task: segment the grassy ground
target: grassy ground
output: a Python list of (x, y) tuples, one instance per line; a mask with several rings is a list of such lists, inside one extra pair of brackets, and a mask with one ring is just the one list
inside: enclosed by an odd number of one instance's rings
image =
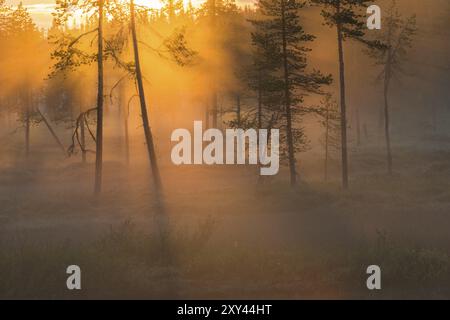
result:
[[(373, 149), (362, 149), (352, 155), (351, 190), (340, 190), (336, 166), (330, 182), (324, 183), (321, 177), (321, 163), (314, 159), (301, 159), (302, 184), (294, 190), (289, 189), (283, 172), (276, 178), (257, 183), (256, 169), (245, 167), (201, 167), (179, 168), (163, 166), (168, 224), (161, 229), (158, 219), (145, 163), (128, 167), (117, 161), (107, 161), (105, 165), (105, 187), (101, 200), (92, 198), (92, 164), (83, 165), (72, 159), (50, 164), (40, 160), (39, 154), (27, 162), (5, 162), (0, 173), (0, 298), (291, 298), (364, 298), (450, 298), (450, 172), (449, 153), (437, 150), (397, 149), (395, 155), (395, 173), (393, 177), (386, 177), (383, 158)], [(366, 289), (366, 267), (374, 263), (382, 268), (382, 291), (371, 292)], [(75, 292), (66, 290), (66, 266), (78, 264), (82, 270), (82, 290)]]

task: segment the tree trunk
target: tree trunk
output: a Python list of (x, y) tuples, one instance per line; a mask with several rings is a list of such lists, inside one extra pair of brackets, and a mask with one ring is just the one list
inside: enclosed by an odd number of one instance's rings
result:
[(125, 157), (127, 167), (130, 163), (130, 155), (129, 136), (129, 125), (128, 127), (129, 113), (128, 106), (124, 103), (124, 99), (123, 99), (125, 95), (124, 92), (125, 89), (121, 85), (119, 96), (119, 109), (121, 116), (123, 112), (124, 137)]
[(286, 122), (286, 129), (288, 148), (289, 165), (290, 173), (290, 180), (291, 186), (295, 186), (297, 183), (297, 177), (295, 163), (294, 147), (292, 127), (292, 120), (290, 100), (289, 72), (288, 68), (287, 49), (286, 29), (285, 14), (285, 0), (281, 0), (282, 26), (282, 49), (284, 73), (284, 80), (285, 102)]
[(99, 19), (98, 26), (98, 56), (97, 60), (98, 74), (98, 81), (97, 104), (97, 119), (96, 142), (96, 156), (95, 179), (95, 194), (98, 195), (101, 193), (102, 185), (102, 178), (103, 146), (103, 105), (104, 101), (103, 92), (103, 25), (103, 7), (104, 3), (103, 0), (98, 0), (98, 15)]
[(214, 91), (212, 98), (212, 128), (217, 128), (218, 118), (218, 103), (217, 92)]
[(241, 126), (241, 103), (240, 96), (238, 93), (236, 96), (236, 107), (237, 124), (238, 128), (242, 127)]
[(361, 131), (360, 116), (359, 109), (360, 107), (359, 102), (358, 105), (357, 104), (355, 112), (356, 120), (356, 130), (357, 142), (357, 146), (360, 146), (361, 144)]
[(329, 141), (329, 104), (327, 104), (326, 114), (325, 133), (325, 154), (324, 173), (324, 180), (327, 181), (328, 181), (328, 165), (329, 151), (328, 147)]
[(129, 117), (127, 113), (126, 117), (124, 117), (124, 130), (125, 148), (125, 155), (126, 165), (128, 166), (130, 163), (130, 155), (129, 136), (129, 132), (128, 121)]
[[(80, 139), (81, 149), (82, 163), (85, 164), (87, 159), (86, 154), (86, 147), (85, 128), (85, 119), (84, 114), (81, 119), (80, 128)], [(79, 114), (82, 114), (85, 100), (84, 96), (81, 95), (79, 101), (78, 99), (79, 105)]]
[(390, 119), (389, 110), (388, 95), (389, 83), (388, 74), (385, 79), (384, 92), (384, 119), (385, 127), (384, 126), (385, 133), (386, 149), (388, 174), (392, 176), (392, 154), (391, 150), (390, 131)]
[(6, 123), (8, 131), (10, 131), (11, 127), (11, 113), (8, 109), (6, 112)]
[(125, 88), (123, 84), (120, 84), (118, 88), (119, 89), (118, 98), (118, 121), (119, 129), (123, 123), (124, 132), (123, 141), (121, 138), (121, 147), (123, 148), (125, 155), (125, 160), (127, 167), (129, 164), (129, 143), (128, 120), (129, 116), (128, 111), (128, 105), (124, 104), (125, 98)]
[(80, 133), (81, 137), (80, 137), (82, 148), (81, 152), (82, 156), (82, 162), (83, 164), (86, 163), (86, 150), (85, 127), (85, 123), (84, 116), (83, 118), (80, 125)]
[[(262, 94), (261, 81), (261, 77), (259, 73), (258, 85), (257, 108), (257, 121), (258, 129), (262, 129)], [(261, 169), (261, 164), (258, 164), (257, 168), (258, 176), (258, 183), (262, 183), (263, 181), (263, 176), (259, 174)], [(260, 145), (260, 139), (259, 135), (257, 136), (258, 146)], [(268, 147), (269, 143), (269, 138), (268, 136), (267, 138), (267, 143), (265, 147), (266, 148)], [(271, 131), (269, 130), (268, 129), (269, 134), (268, 135), (269, 137), (269, 135)]]
[[(213, 79), (213, 84), (212, 105), (212, 128), (217, 128), (218, 118), (218, 102), (216, 86), (216, 79)], [(210, 10), (211, 28), (214, 35), (217, 31), (216, 30), (216, 1), (214, 0), (210, 0)], [(215, 43), (212, 44), (215, 45)]]
[(11, 111), (9, 108), (6, 110), (7, 120), (7, 128), (9, 132), (12, 126), (12, 118), (11, 120), (12, 116)]
[[(344, 59), (343, 44), (343, 40), (341, 26), (338, 22), (337, 27), (337, 37), (338, 43), (339, 63), (340, 85), (340, 102), (341, 134), (341, 145), (342, 167), (342, 180), (343, 188), (346, 189), (348, 188), (348, 167), (347, 134), (346, 108), (345, 73)], [(340, 7), (338, 7), (338, 15), (340, 12)]]
[(369, 139), (369, 135), (366, 123), (364, 123), (363, 126), (364, 137), (367, 142)]
[(30, 104), (30, 98), (28, 93), (27, 102), (25, 113), (25, 152), (26, 158), (28, 158), (30, 150)]
[(209, 129), (210, 113), (210, 109), (208, 104), (206, 104), (205, 111), (205, 129)]
[(257, 116), (258, 120), (258, 129), (262, 129), (262, 94), (261, 81), (259, 78), (258, 83), (258, 112)]
[(139, 56), (138, 40), (137, 39), (135, 21), (135, 16), (134, 1), (132, 0), (130, 2), (131, 26), (132, 38), (133, 42), (134, 56), (136, 72), (136, 78), (138, 86), (139, 97), (140, 101), (142, 118), (147, 148), (154, 180), (155, 189), (158, 193), (162, 191), (162, 184), (158, 167), (155, 150), (152, 133), (149, 122), (144, 89), (141, 70)]

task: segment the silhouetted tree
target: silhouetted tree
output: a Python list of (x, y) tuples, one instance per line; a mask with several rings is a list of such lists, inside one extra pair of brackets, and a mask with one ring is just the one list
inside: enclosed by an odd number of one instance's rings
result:
[(139, 97), (141, 109), (141, 113), (143, 124), (148, 153), (152, 170), (154, 182), (155, 187), (157, 192), (161, 192), (162, 184), (160, 174), (157, 162), (156, 153), (154, 145), (153, 137), (150, 126), (148, 116), (148, 112), (146, 104), (144, 88), (143, 83), (142, 73), (140, 65), (139, 48), (137, 36), (136, 32), (135, 13), (134, 1), (130, 0), (130, 25), (132, 36), (135, 69), (136, 81), (137, 81)]
[(320, 109), (318, 110), (321, 117), (321, 124), (325, 130), (322, 141), (324, 148), (324, 180), (328, 182), (329, 172), (329, 162), (332, 152), (340, 150), (340, 116), (337, 102), (333, 98), (331, 94), (327, 94), (323, 100), (322, 100)]
[(347, 136), (346, 98), (345, 75), (344, 52), (343, 43), (348, 39), (354, 39), (374, 48), (382, 48), (382, 45), (376, 41), (369, 41), (363, 37), (365, 36), (366, 23), (364, 18), (367, 8), (371, 2), (367, 0), (312, 0), (312, 3), (316, 4), (322, 7), (321, 13), (327, 26), (336, 28), (337, 36), (339, 71), (340, 95), (341, 122), (342, 174), (342, 182), (344, 188), (348, 188), (348, 159)]
[(383, 80), (384, 120), (384, 130), (386, 146), (387, 166), (388, 173), (392, 175), (392, 155), (390, 133), (389, 91), (393, 80), (398, 79), (400, 75), (404, 74), (403, 66), (407, 59), (408, 49), (412, 48), (413, 38), (417, 30), (416, 25), (416, 20), (415, 16), (403, 18), (399, 12), (395, 1), (391, 1), (391, 5), (384, 15), (383, 27), (382, 31), (378, 33), (378, 40), (388, 45), (386, 50), (373, 49), (368, 51), (369, 55), (375, 59), (377, 65), (382, 67), (382, 71), (378, 78)]
[[(259, 38), (263, 39), (267, 35), (275, 46), (277, 51), (281, 59), (281, 64), (278, 75), (283, 84), (283, 113), (285, 121), (285, 132), (288, 160), (290, 172), (290, 181), (292, 186), (296, 185), (297, 181), (297, 175), (295, 161), (295, 139), (304, 139), (303, 128), (293, 128), (293, 119), (294, 113), (301, 113), (306, 110), (301, 107), (305, 93), (320, 93), (320, 86), (331, 83), (331, 76), (325, 76), (317, 70), (310, 72), (307, 71), (308, 64), (306, 54), (311, 50), (304, 45), (314, 40), (314, 36), (306, 33), (303, 28), (300, 22), (299, 11), (306, 6), (304, 2), (293, 0), (259, 0), (258, 7), (264, 19), (251, 21), (256, 29), (254, 39)], [(256, 35), (260, 32), (260, 36)]]
[[(75, 37), (64, 33), (57, 39), (52, 42), (58, 46), (52, 54), (52, 58), (57, 60), (49, 77), (55, 76), (59, 71), (72, 71), (82, 65), (89, 64), (93, 62), (97, 62), (97, 104), (95, 108), (87, 111), (77, 119), (77, 123), (84, 121), (84, 115), (95, 110), (97, 117), (96, 134), (95, 138), (96, 148), (95, 152), (96, 156), (94, 191), (96, 195), (100, 194), (102, 187), (103, 155), (103, 118), (104, 96), (104, 58), (104, 32), (103, 28), (104, 24), (104, 18), (105, 0), (94, 1), (82, 0), (57, 0), (57, 8), (54, 14), (56, 24), (63, 27), (76, 10), (83, 10), (87, 12), (95, 11), (97, 18), (97, 27), (87, 31)], [(97, 50), (93, 53), (85, 52), (77, 47), (83, 38), (96, 32)], [(74, 134), (78, 139), (78, 124)]]

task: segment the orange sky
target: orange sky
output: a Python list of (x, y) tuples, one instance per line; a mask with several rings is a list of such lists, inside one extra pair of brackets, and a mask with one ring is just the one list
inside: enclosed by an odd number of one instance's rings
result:
[[(51, 12), (54, 6), (55, 0), (6, 0), (7, 4), (13, 5), (17, 5), (21, 2), (26, 6), (32, 17), (38, 26), (45, 28), (51, 26)], [(136, 3), (143, 5), (147, 5), (157, 7), (161, 4), (159, 0), (135, 0)], [(250, 4), (256, 2), (253, 0), (236, 0), (237, 3), (242, 5), (246, 4)], [(193, 4), (197, 6), (206, 0), (191, 0)], [(186, 4), (190, 0), (184, 0)]]

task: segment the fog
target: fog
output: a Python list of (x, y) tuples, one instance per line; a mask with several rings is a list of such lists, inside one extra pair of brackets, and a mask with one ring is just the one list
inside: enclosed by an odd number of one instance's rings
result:
[[(263, 128), (280, 129), (280, 172), (274, 177), (261, 177), (258, 165), (175, 165), (171, 160), (172, 132), (183, 127), (192, 132), (194, 121), (203, 121), (205, 128), (227, 129), (240, 127), (257, 129), (258, 93), (250, 79), (256, 49), (251, 37), (257, 27), (248, 20), (263, 19), (256, 7), (217, 0), (214, 17), (208, 3), (169, 9), (178, 2), (169, 0), (161, 10), (151, 11), (137, 3), (136, 28), (148, 116), (162, 187), (156, 186), (143, 121), (128, 9), (105, 6), (103, 66), (104, 70), (102, 192), (94, 194), (98, 148), (97, 139), (98, 81), (98, 15), (95, 7), (88, 14), (41, 30), (23, 7), (7, 7), (18, 3), (0, 1), (0, 247), (0, 298), (273, 298), (375, 298), (365, 287), (366, 266), (377, 262), (383, 268), (388, 289), (382, 292), (383, 298), (450, 298), (449, 186), (450, 164), (449, 28), (450, 6), (447, 0), (396, 0), (402, 18), (415, 14), (417, 31), (401, 65), (402, 73), (392, 79), (389, 92), (392, 174), (387, 173), (382, 70), (367, 53), (363, 43), (347, 39), (344, 43), (349, 171), (349, 189), (342, 188), (341, 142), (338, 130), (336, 145), (329, 146), (325, 165), (324, 93), (329, 93), (338, 111), (340, 99), (339, 67), (336, 28), (324, 25), (320, 7), (308, 6), (299, 10), (300, 24), (316, 38), (308, 44), (306, 71), (318, 70), (334, 79), (330, 84), (321, 86), (322, 95), (295, 87), (291, 92), (302, 97), (293, 102), (293, 127), (301, 137), (294, 136), (297, 184), (293, 188), (286, 131), (284, 98), (263, 99)], [(75, 293), (65, 289), (65, 267), (77, 263), (83, 271), (83, 290)], [(382, 9), (383, 18), (392, 1), (375, 1)], [(376, 39), (384, 29), (365, 32), (368, 40)]]

